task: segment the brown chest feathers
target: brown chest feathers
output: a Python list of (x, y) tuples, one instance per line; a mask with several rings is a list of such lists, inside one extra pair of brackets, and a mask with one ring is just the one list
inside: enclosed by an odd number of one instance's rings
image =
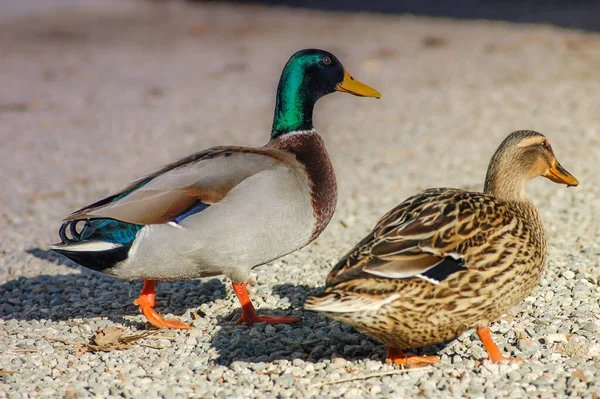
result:
[(312, 204), (315, 220), (315, 226), (309, 241), (310, 242), (317, 238), (329, 223), (334, 213), (337, 202), (337, 187), (334, 169), (322, 139), (315, 131), (286, 134), (273, 140), (269, 145), (288, 152), (294, 155), (299, 163), (304, 167), (309, 180)]

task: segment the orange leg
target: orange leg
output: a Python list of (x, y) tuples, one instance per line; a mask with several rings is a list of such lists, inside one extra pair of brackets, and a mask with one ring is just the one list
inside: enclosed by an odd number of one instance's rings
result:
[(387, 346), (387, 355), (386, 362), (398, 364), (409, 368), (414, 366), (419, 367), (431, 364), (437, 363), (441, 360), (436, 356), (427, 356), (405, 355), (401, 349), (389, 346)]
[(256, 311), (248, 295), (246, 285), (245, 283), (232, 283), (233, 288), (240, 303), (242, 308), (242, 316), (235, 322), (238, 324), (244, 323), (251, 327), (255, 323), (259, 323), (264, 322), (268, 324), (280, 324), (295, 323), (300, 321), (300, 319), (294, 317), (278, 316), (259, 316)]
[(155, 300), (155, 294), (156, 280), (144, 280), (143, 288), (139, 298), (134, 301), (135, 305), (139, 306), (141, 311), (151, 324), (159, 328), (166, 327), (174, 329), (191, 329), (191, 326), (174, 319), (163, 319), (161, 315), (154, 310)]
[(524, 361), (520, 358), (506, 358), (502, 356), (499, 349), (491, 337), (489, 328), (485, 327), (486, 328), (478, 328), (477, 333), (479, 337), (487, 351), (489, 355), (488, 359), (493, 362), (506, 361)]

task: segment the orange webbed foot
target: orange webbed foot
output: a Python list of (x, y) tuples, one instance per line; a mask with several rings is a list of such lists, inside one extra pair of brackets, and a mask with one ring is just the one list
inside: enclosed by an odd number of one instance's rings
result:
[(435, 356), (427, 356), (405, 355), (401, 349), (387, 346), (387, 352), (386, 363), (392, 363), (396, 364), (401, 365), (408, 368), (417, 367), (421, 367), (433, 364), (440, 362), (439, 357)]
[(523, 362), (525, 359), (517, 358), (507, 358), (502, 356), (499, 349), (492, 339), (489, 328), (486, 327), (477, 329), (477, 333), (488, 353), (488, 360), (495, 362), (506, 361)]
[(402, 358), (397, 358), (393, 359), (389, 358), (386, 358), (386, 363), (392, 363), (396, 364), (401, 365), (408, 368), (415, 367), (422, 367), (440, 362), (440, 359), (436, 356), (413, 356), (409, 355)]
[(233, 288), (242, 307), (242, 315), (236, 322), (236, 324), (244, 324), (251, 326), (256, 323), (279, 324), (283, 324), (296, 323), (300, 321), (300, 319), (295, 317), (281, 316), (264, 316), (258, 315), (248, 295), (246, 285), (245, 283), (232, 283)]
[(161, 315), (154, 310), (155, 300), (155, 291), (156, 281), (152, 280), (145, 280), (141, 295), (134, 302), (135, 305), (139, 306), (140, 310), (151, 324), (156, 327), (161, 328), (165, 327), (173, 329), (191, 329), (192, 327), (176, 319), (163, 319)]

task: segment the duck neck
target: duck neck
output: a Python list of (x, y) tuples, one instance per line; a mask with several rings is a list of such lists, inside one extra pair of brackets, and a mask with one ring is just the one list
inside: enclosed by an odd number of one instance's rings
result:
[(314, 129), (312, 117), (314, 106), (317, 100), (316, 93), (312, 93), (308, 90), (305, 81), (306, 77), (300, 70), (293, 68), (286, 68), (283, 73), (278, 86), (276, 102), (271, 138), (275, 138), (292, 132), (301, 131), (309, 131)]
[(511, 201), (522, 202), (527, 201), (525, 190), (526, 176), (516, 173), (520, 169), (510, 165), (503, 165), (507, 162), (492, 162), (489, 167), (487, 173), (484, 188), (484, 193), (499, 199), (506, 201)]

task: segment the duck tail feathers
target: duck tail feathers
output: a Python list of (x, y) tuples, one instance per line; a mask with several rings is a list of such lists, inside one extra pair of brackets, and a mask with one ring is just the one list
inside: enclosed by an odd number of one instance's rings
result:
[(369, 311), (373, 311), (378, 309), (384, 305), (397, 299), (399, 295), (395, 294), (384, 296), (378, 296), (362, 295), (355, 293), (341, 292), (334, 290), (327, 290), (323, 293), (314, 296), (308, 297), (304, 306), (305, 309), (327, 313), (347, 313)]
[(128, 253), (137, 232), (141, 226), (133, 225), (109, 219), (94, 219), (92, 220), (77, 220), (64, 222), (59, 230), (59, 236), (62, 242), (52, 245), (49, 249), (60, 254), (85, 267), (98, 271), (104, 271), (114, 266), (128, 257)]

